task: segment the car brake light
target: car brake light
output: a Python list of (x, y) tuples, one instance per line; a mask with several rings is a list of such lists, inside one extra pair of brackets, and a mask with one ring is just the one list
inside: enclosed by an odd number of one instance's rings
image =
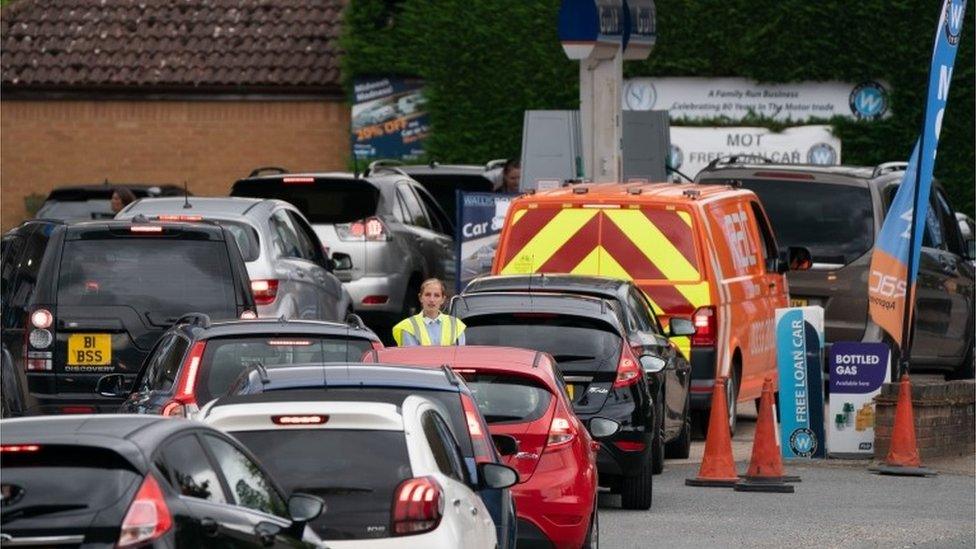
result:
[(173, 399), (164, 405), (161, 412), (162, 416), (181, 417), (186, 417), (188, 407), (196, 405), (195, 388), (200, 362), (206, 346), (205, 341), (197, 341), (192, 347), (183, 364)]
[(39, 451), (41, 447), (35, 444), (10, 444), (6, 445), (0, 445), (0, 452), (6, 453), (33, 452)]
[(468, 394), (462, 394), (461, 398), (472, 442), (475, 455), (475, 459), (476, 463), (494, 462), (494, 457), (489, 448), (489, 440), (486, 435), (487, 429), (482, 426), (479, 414), (476, 405)]
[(577, 433), (570, 418), (560, 411), (557, 406), (557, 411), (550, 425), (546, 446), (544, 451), (555, 449), (569, 445), (574, 439)]
[(40, 329), (45, 329), (50, 327), (53, 323), (53, 315), (48, 309), (36, 309), (31, 315), (31, 322), (34, 327)]
[(621, 357), (618, 363), (616, 379), (613, 384), (614, 389), (625, 387), (637, 383), (641, 378), (642, 370), (636, 359), (634, 359), (628, 348), (624, 348), (621, 354)]
[(129, 507), (122, 524), (116, 548), (129, 547), (159, 538), (170, 529), (173, 523), (171, 515), (160, 487), (152, 474), (148, 474)]
[(285, 184), (311, 184), (315, 182), (314, 177), (284, 177), (281, 181)]
[(340, 240), (349, 241), (360, 241), (364, 240), (375, 241), (385, 241), (391, 239), (390, 234), (384, 223), (377, 217), (369, 217), (364, 219), (345, 224), (336, 225), (336, 230)]
[(715, 307), (711, 306), (704, 306), (696, 309), (693, 315), (693, 321), (696, 331), (691, 337), (691, 344), (695, 346), (711, 346), (715, 344), (717, 331), (717, 316)]
[(436, 529), (443, 515), (444, 503), (442, 488), (433, 477), (424, 477), (405, 479), (398, 487), (394, 496), (393, 519), (393, 535), (409, 535), (422, 533)]
[(163, 233), (163, 227), (155, 225), (132, 225), (130, 228), (130, 232), (135, 233)]
[(304, 415), (279, 415), (271, 416), (272, 422), (279, 425), (300, 425), (323, 424), (328, 422), (329, 416), (325, 415), (316, 415), (306, 414)]
[(161, 221), (174, 221), (191, 222), (202, 221), (204, 217), (197, 215), (160, 215), (155, 218)]
[(251, 280), (251, 286), (252, 294), (257, 305), (267, 305), (271, 304), (275, 301), (279, 285), (279, 281), (275, 279), (266, 279), (264, 280)]
[(267, 341), (268, 346), (308, 346), (312, 344), (312, 340), (285, 339), (272, 339)]

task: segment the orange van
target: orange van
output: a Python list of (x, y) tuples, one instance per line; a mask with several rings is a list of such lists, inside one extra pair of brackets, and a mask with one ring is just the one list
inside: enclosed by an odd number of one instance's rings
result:
[(623, 184), (583, 184), (521, 196), (511, 203), (493, 263), (493, 274), (544, 272), (610, 276), (633, 281), (646, 293), (664, 325), (675, 315), (691, 317), (697, 330), (693, 336), (673, 339), (692, 364), (691, 397), (692, 412), (701, 426), (707, 421), (714, 381), (719, 374), (729, 376), (728, 393), (730, 428), (734, 431), (737, 402), (759, 399), (764, 376), (776, 374), (774, 327), (775, 309), (788, 306), (788, 291), (784, 274), (790, 263), (808, 262), (809, 253), (799, 247), (781, 255), (761, 204), (755, 193), (734, 186), (660, 183), (631, 183)]

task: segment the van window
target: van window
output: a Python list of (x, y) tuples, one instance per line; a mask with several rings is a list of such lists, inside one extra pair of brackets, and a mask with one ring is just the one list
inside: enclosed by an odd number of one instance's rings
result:
[(767, 271), (773, 271), (775, 268), (775, 264), (771, 264), (770, 260), (776, 258), (778, 254), (775, 240), (760, 206), (755, 202), (750, 202), (752, 214), (756, 221), (756, 226), (759, 232), (760, 244), (760, 250), (762, 254), (764, 264)]

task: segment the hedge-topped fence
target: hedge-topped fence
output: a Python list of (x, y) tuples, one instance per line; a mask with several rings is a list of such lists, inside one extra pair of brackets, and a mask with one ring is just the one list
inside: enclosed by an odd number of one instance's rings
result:
[[(657, 0), (658, 43), (648, 60), (624, 62), (624, 77), (655, 76), (745, 77), (764, 82), (839, 80), (854, 83), (871, 79), (885, 80), (893, 87), (889, 98), (892, 117), (880, 121), (862, 122), (837, 117), (819, 122), (830, 123), (843, 144), (843, 163), (873, 165), (886, 161), (907, 159), (920, 129), (939, 2), (918, 0), (821, 1), (797, 0)], [(556, 21), (560, 0), (350, 0), (344, 15), (343, 76), (349, 89), (355, 76), (397, 74), (422, 77), (426, 81), (427, 106), (433, 131), (427, 142), (428, 157), (444, 162), (476, 163), (520, 154), (523, 111), (531, 109), (578, 109), (578, 63), (565, 58), (557, 38)], [(969, 3), (939, 146), (936, 176), (949, 191), (955, 208), (973, 215), (976, 178), (974, 120), (974, 18), (976, 7)], [(708, 121), (708, 125), (750, 125), (781, 129), (784, 124), (755, 118), (746, 122)]]

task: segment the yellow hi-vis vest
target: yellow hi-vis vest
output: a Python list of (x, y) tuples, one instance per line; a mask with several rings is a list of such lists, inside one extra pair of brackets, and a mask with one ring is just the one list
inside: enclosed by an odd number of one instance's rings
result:
[[(411, 334), (423, 346), (429, 346), (433, 345), (425, 325), (423, 312), (406, 318), (393, 327), (392, 331), (395, 342), (399, 346), (403, 346), (403, 332)], [(462, 321), (452, 316), (441, 313), (438, 318), (441, 325), (440, 341), (437, 345), (445, 346), (454, 345), (466, 327)]]

